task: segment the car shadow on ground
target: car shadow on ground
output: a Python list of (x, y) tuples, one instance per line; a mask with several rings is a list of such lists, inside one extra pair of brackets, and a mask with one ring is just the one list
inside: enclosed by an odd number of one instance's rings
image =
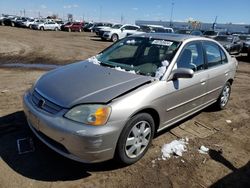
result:
[[(11, 168), (18, 173), (26, 177), (37, 180), (44, 181), (62, 181), (75, 180), (85, 178), (91, 175), (90, 171), (91, 172), (98, 171), (108, 171), (124, 167), (113, 160), (101, 163), (93, 164), (85, 164), (73, 161), (66, 158), (56, 153), (50, 149), (35, 137), (28, 126), (23, 111), (19, 111), (2, 117), (0, 119), (0, 158)], [(24, 138), (32, 138), (34, 144), (35, 150), (36, 151), (24, 154), (19, 154), (17, 146), (17, 140)]]
[(222, 164), (226, 167), (233, 171), (233, 172), (222, 178), (212, 185), (211, 184), (211, 188), (230, 187), (239, 187), (237, 188), (246, 187), (250, 187), (250, 161), (244, 166), (238, 169), (235, 167), (234, 167), (232, 163), (222, 156), (222, 153), (223, 152), (210, 149), (209, 152), (209, 156), (214, 160)]
[(107, 40), (103, 40), (99, 38), (92, 38), (89, 40), (101, 42), (105, 42), (108, 43), (106, 42), (111, 43), (113, 42)]

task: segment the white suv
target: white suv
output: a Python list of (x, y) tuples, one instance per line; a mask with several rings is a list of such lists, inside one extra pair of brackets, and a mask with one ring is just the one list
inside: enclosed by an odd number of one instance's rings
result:
[(128, 33), (135, 33), (139, 28), (139, 26), (126, 24), (124, 25), (117, 25), (117, 27), (115, 27), (115, 26), (108, 29), (104, 30), (104, 33), (102, 37), (103, 40), (110, 40), (114, 42), (121, 39), (126, 37)]
[(44, 22), (46, 23), (41, 23), (37, 24), (35, 29), (42, 30), (42, 31), (45, 30), (53, 30), (58, 31), (60, 29), (60, 25), (54, 22)]

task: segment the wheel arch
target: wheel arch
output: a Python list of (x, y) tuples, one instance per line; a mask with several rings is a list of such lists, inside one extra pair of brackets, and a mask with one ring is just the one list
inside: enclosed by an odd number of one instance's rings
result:
[(231, 78), (227, 81), (228, 83), (229, 81), (230, 85), (232, 85), (234, 80)]
[(138, 114), (142, 113), (146, 113), (152, 116), (153, 119), (155, 124), (155, 131), (154, 129), (155, 133), (156, 133), (159, 127), (160, 123), (160, 116), (158, 112), (158, 111), (151, 107), (147, 107), (149, 108), (139, 109), (141, 110), (137, 111), (131, 115), (129, 119), (133, 117)]

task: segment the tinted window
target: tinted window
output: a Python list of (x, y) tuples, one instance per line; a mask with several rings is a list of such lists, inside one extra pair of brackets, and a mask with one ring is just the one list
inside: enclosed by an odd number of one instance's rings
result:
[(200, 43), (191, 43), (193, 44), (189, 44), (185, 47), (184, 48), (177, 62), (177, 68), (189, 68), (195, 71), (203, 70), (204, 68), (204, 60), (203, 55), (202, 48)]
[[(207, 64), (208, 68), (216, 66), (220, 64), (222, 64), (222, 59), (221, 55), (223, 53), (221, 53), (222, 51), (217, 44), (209, 42), (205, 42), (204, 45), (204, 47), (207, 59)], [(225, 57), (225, 54), (224, 55)]]

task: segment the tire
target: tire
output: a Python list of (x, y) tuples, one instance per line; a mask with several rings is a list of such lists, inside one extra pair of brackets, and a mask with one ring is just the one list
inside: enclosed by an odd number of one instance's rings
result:
[(222, 110), (225, 109), (226, 106), (229, 100), (231, 92), (231, 85), (228, 81), (223, 88), (221, 93), (215, 104), (215, 106), (218, 110)]
[(152, 116), (146, 113), (142, 113), (136, 115), (129, 120), (126, 124), (119, 138), (116, 149), (116, 158), (119, 162), (127, 165), (132, 164), (136, 162), (144, 156), (148, 149), (154, 136), (155, 126)]
[(44, 31), (44, 27), (43, 26), (39, 28), (41, 29), (39, 30)]
[(27, 27), (31, 29), (32, 29), (32, 25), (31, 24)]
[(117, 42), (115, 41), (119, 40), (119, 38), (117, 34), (113, 34), (111, 37), (111, 41), (113, 42)]
[(11, 22), (11, 26), (14, 27), (15, 27), (15, 23), (13, 22)]
[(82, 32), (82, 29), (80, 27), (79, 32)]
[(71, 28), (68, 28), (68, 32), (71, 32)]
[(55, 29), (55, 31), (58, 31), (59, 30), (56, 26)]

